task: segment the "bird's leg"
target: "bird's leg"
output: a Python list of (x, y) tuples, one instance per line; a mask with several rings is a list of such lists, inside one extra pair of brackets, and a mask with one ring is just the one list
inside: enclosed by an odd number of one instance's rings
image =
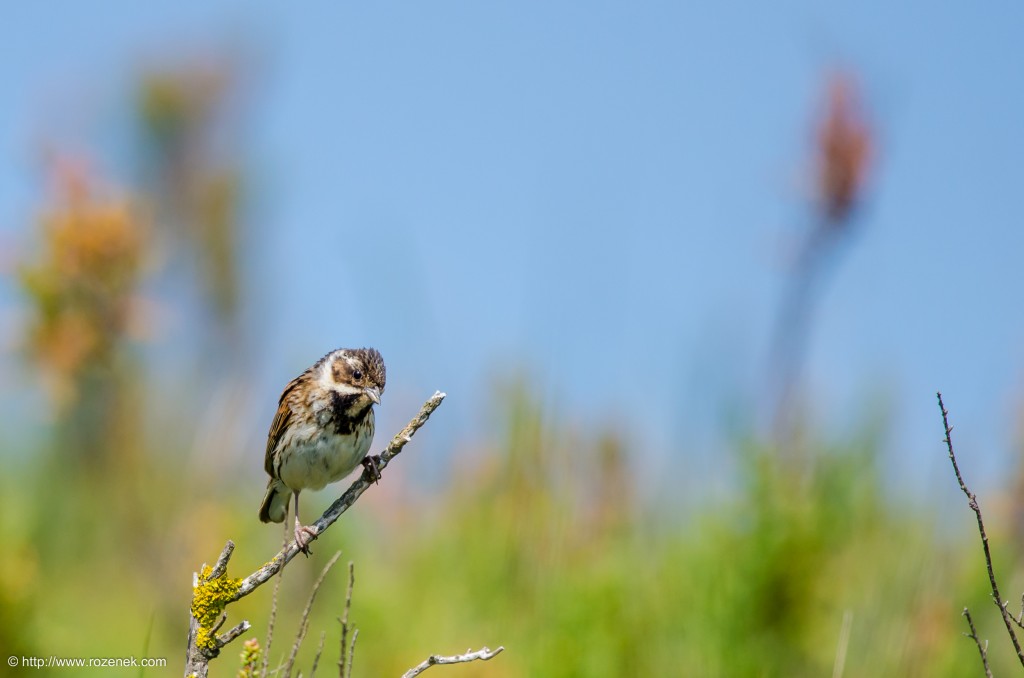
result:
[(369, 474), (372, 481), (376, 483), (382, 478), (378, 465), (381, 459), (379, 455), (368, 455), (360, 462)]
[(309, 542), (316, 538), (318, 534), (317, 529), (313, 526), (303, 526), (299, 519), (299, 508), (298, 504), (299, 500), (299, 492), (295, 492), (294, 496), (295, 502), (295, 536), (296, 544), (300, 550), (308, 556), (311, 552), (308, 546)]

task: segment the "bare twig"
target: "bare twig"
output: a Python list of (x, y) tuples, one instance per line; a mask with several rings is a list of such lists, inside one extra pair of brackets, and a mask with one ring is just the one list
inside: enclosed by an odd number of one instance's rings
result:
[(220, 616), (210, 630), (211, 633), (216, 633), (223, 625), (226, 621), (227, 618), (226, 613), (222, 612)]
[(317, 594), (326, 576), (341, 555), (341, 551), (337, 551), (325, 566), (320, 575), (313, 585), (311, 593), (301, 617), (299, 628), (288, 658), (282, 670), (281, 675), (285, 678), (290, 678), (291, 672), (300, 647), (304, 639), (308, 629), (308, 618)]
[(348, 582), (345, 605), (342, 617), (338, 618), (341, 627), (340, 646), (340, 654), (338, 664), (339, 672), (339, 678), (345, 678), (345, 666), (351, 664), (346, 662), (347, 649), (347, 638), (349, 630), (349, 615), (354, 585), (354, 562), (349, 560), (348, 567)]
[(986, 678), (993, 678), (987, 659), (987, 650), (988, 642), (982, 643), (977, 634), (973, 620), (967, 607), (965, 607), (962, 614), (966, 619), (970, 629), (970, 633), (965, 635), (974, 640), (980, 654)]
[(247, 620), (243, 620), (224, 634), (217, 636), (218, 643), (222, 646), (228, 644), (250, 628), (250, 624)]
[(1018, 627), (1024, 629), (1024, 594), (1022, 594), (1021, 601), (1021, 611), (1019, 615), (1014, 620)]
[[(195, 615), (196, 596), (201, 588), (206, 604), (223, 608), (227, 605), (247, 596), (283, 569), (299, 552), (298, 546), (293, 542), (285, 546), (267, 563), (243, 579), (230, 581), (226, 576), (227, 565), (234, 547), (233, 542), (229, 541), (212, 569), (205, 577), (194, 576), (193, 613), (190, 618), (185, 675), (207, 678), (209, 661), (217, 656), (223, 646), (218, 636), (209, 637), (209, 628), (202, 625)], [(376, 466), (378, 475), (398, 455), (416, 432), (443, 401), (445, 394), (438, 391), (424, 403), (419, 412), (389, 443), (380, 455)], [(367, 468), (313, 525), (317, 535), (322, 535), (376, 480)]]
[[(265, 649), (262, 655), (261, 669), (260, 678), (267, 678), (268, 674), (270, 653), (272, 645), (274, 626), (275, 626), (280, 587), (283, 576), (283, 568), (279, 573), (275, 581), (273, 589), (270, 613), (269, 614), (267, 628), (267, 637)], [(288, 531), (287, 507), (284, 522), (286, 536)], [(284, 540), (282, 548), (287, 547), (287, 535)]]
[(353, 661), (354, 661), (354, 650), (359, 633), (359, 629), (354, 629), (348, 651), (346, 664), (344, 668), (344, 672), (341, 678), (351, 678)]
[(1024, 666), (1024, 654), (1014, 629), (1014, 619), (1007, 609), (1007, 604), (1001, 597), (993, 567), (988, 538), (983, 520), (981, 509), (975, 494), (970, 491), (963, 480), (955, 455), (951, 439), (952, 428), (948, 422), (948, 412), (944, 406), (940, 391), (937, 397), (942, 416), (948, 453), (960, 488), (967, 498), (969, 507), (975, 514), (982, 543), (985, 560), (994, 602), (999, 609), (1006, 628), (1014, 647), (1021, 665)]
[(464, 663), (479, 660), (487, 661), (499, 654), (504, 650), (504, 646), (499, 646), (496, 650), (492, 651), (486, 647), (474, 652), (467, 649), (467, 654), (448, 656), (432, 655), (420, 664), (414, 667), (405, 673), (401, 678), (413, 678), (434, 665)]
[(212, 569), (209, 578), (210, 580), (219, 578), (225, 573), (228, 562), (235, 548), (235, 544), (229, 540), (225, 546)]
[(322, 631), (321, 634), (317, 650), (314, 657), (311, 669), (310, 678), (315, 678), (316, 671), (321, 657), (324, 646), (326, 635), (326, 631)]

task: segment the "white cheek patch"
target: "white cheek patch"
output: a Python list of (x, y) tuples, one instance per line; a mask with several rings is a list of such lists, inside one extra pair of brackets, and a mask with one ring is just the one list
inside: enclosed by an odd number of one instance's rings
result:
[(324, 387), (341, 395), (354, 395), (362, 393), (363, 389), (346, 384), (337, 384), (332, 382)]
[[(357, 394), (362, 392), (361, 388), (355, 387), (348, 384), (339, 384), (334, 381), (332, 373), (333, 361), (326, 361), (318, 377), (318, 384), (326, 390), (333, 391), (343, 395), (350, 394)], [(346, 361), (351, 366), (353, 363), (353, 359), (347, 357)]]

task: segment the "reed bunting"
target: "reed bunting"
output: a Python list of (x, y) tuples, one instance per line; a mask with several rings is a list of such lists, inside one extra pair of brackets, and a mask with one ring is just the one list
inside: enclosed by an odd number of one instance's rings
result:
[(318, 535), (315, 526), (303, 526), (299, 519), (298, 502), (300, 492), (305, 489), (318, 490), (345, 477), (361, 463), (369, 469), (376, 479), (379, 475), (372, 458), (366, 456), (374, 434), (374, 404), (378, 404), (385, 387), (386, 374), (384, 362), (379, 352), (373, 348), (339, 349), (326, 355), (287, 385), (279, 399), (279, 406), (268, 435), (264, 468), (270, 476), (259, 516), (262, 522), (283, 522), (287, 514), (289, 498), (295, 497), (295, 540), (300, 549), (308, 553), (308, 543)]

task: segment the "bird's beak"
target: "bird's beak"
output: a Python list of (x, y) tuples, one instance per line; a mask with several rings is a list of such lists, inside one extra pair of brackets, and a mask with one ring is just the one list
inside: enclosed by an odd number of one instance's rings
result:
[(380, 405), (380, 389), (376, 387), (369, 387), (364, 389), (364, 391), (369, 398), (376, 404)]

